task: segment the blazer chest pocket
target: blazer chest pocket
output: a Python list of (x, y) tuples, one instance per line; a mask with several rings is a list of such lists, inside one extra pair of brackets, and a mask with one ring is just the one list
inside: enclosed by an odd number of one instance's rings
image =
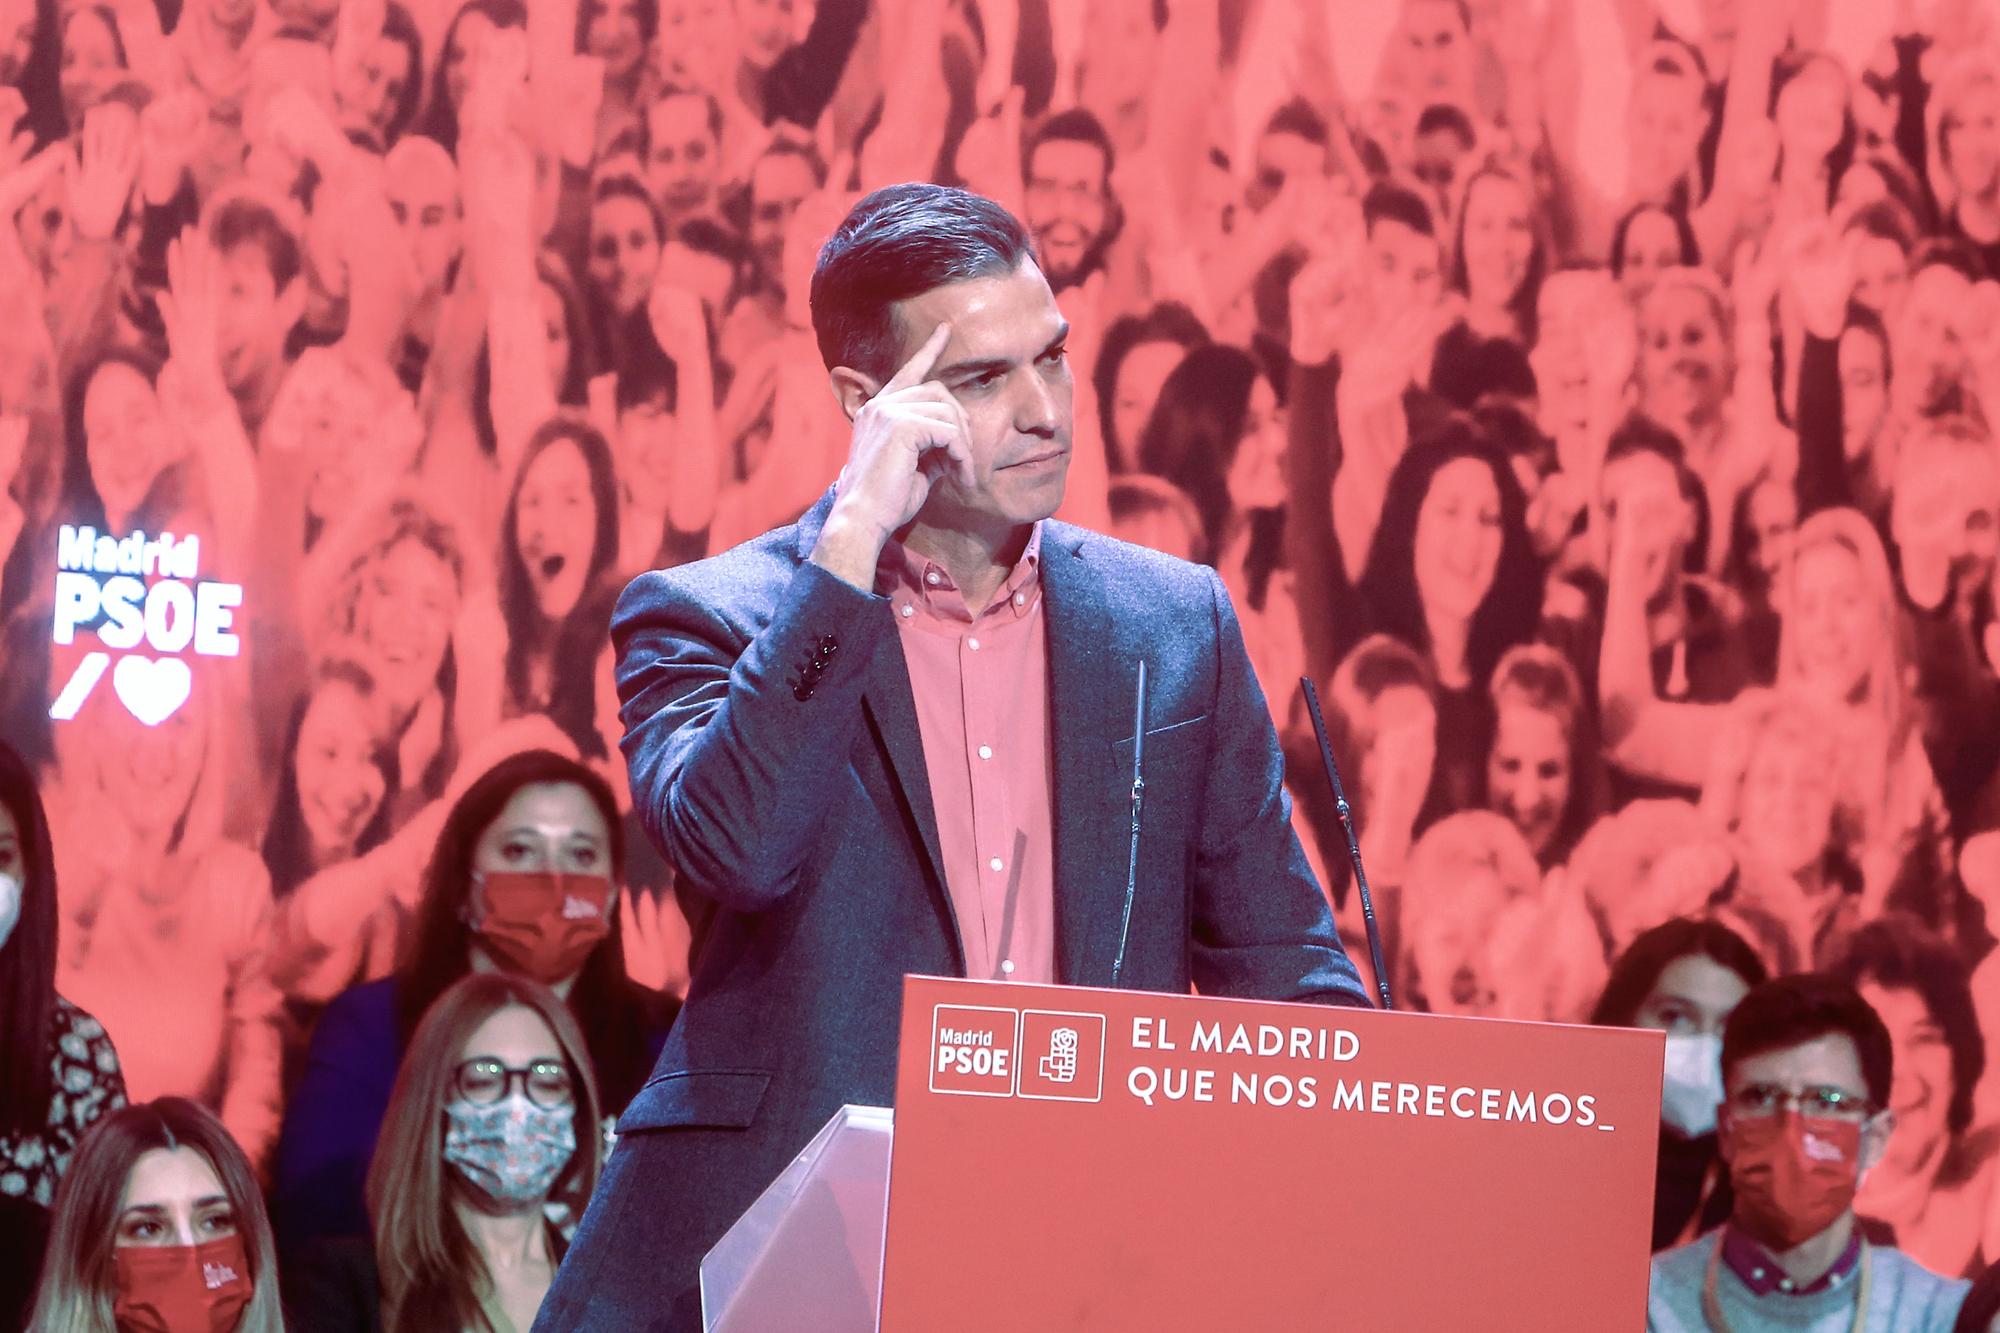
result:
[(748, 1128), (754, 1121), (772, 1076), (769, 1072), (753, 1070), (698, 1070), (670, 1073), (652, 1078), (636, 1095), (616, 1124), (616, 1134), (671, 1128)]

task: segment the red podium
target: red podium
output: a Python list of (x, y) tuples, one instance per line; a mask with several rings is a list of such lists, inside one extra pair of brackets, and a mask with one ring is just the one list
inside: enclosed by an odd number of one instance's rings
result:
[(1369, 1333), (1642, 1329), (1664, 1052), (1662, 1034), (1157, 994), (910, 977), (906, 979), (894, 1124), (883, 1109), (844, 1107), (709, 1254), (702, 1269), (705, 1326), (715, 1333), (870, 1333), (1229, 1330), (1363, 1330)]
[(1157, 994), (911, 978), (905, 988), (880, 1316), (883, 1333), (1000, 1330), (1587, 1330), (1643, 1329), (1663, 1058), (1660, 1034)]

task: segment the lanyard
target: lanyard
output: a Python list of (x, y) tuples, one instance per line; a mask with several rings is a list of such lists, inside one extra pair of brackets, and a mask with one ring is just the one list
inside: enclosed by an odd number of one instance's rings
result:
[[(1723, 1238), (1719, 1234), (1707, 1266), (1702, 1299), (1704, 1317), (1712, 1333), (1735, 1333), (1721, 1308), (1718, 1293), (1718, 1281)], [(1849, 1333), (1864, 1333), (1871, 1278), (1871, 1247), (1863, 1240), (1860, 1253), (1855, 1312)]]

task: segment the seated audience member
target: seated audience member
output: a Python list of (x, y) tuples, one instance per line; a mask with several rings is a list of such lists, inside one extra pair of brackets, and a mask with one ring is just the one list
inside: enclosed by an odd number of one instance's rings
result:
[(100, 1116), (125, 1105), (125, 1092), (112, 1042), (99, 1024), (56, 992), (57, 884), (47, 820), (29, 768), (10, 747), (0, 743), (0, 1256), (0, 1328), (17, 1328), (26, 1314), (48, 1227), (48, 1210), (81, 1136)]
[(1831, 970), (1851, 983), (1882, 1018), (1895, 1048), (1895, 1075), (1889, 1103), (1898, 1129), (1880, 1165), (1866, 1179), (1856, 1205), (1868, 1234), (1889, 1237), (1904, 1252), (1934, 1272), (1975, 1275), (1993, 1201), (1994, 1165), (2000, 1130), (1974, 1122), (1975, 1094), (1986, 1064), (1986, 1050), (1964, 961), (1941, 939), (1907, 916), (1892, 914), (1864, 925), (1849, 938)]
[(1722, 1095), (1721, 1036), (1729, 1014), (1748, 991), (1768, 979), (1768, 971), (1751, 946), (1729, 928), (1713, 921), (1678, 917), (1646, 931), (1612, 964), (1609, 980), (1589, 1020), (1596, 1025), (1657, 1029), (1667, 1033), (1652, 1241), (1655, 1252), (1684, 1243), (1725, 1221), (1733, 1204), (1727, 1173), (1719, 1157), (1716, 1122)]
[(81, 1144), (60, 1189), (31, 1329), (65, 1333), (283, 1333), (274, 1244), (251, 1164), (215, 1117), (198, 1104), (175, 1096), (112, 1112)]
[(611, 791), (592, 770), (554, 752), (532, 751), (505, 759), (475, 780), (446, 817), (425, 880), (406, 959), (394, 976), (356, 987), (335, 998), (319, 1021), (280, 1139), (273, 1198), (287, 1246), (318, 1236), (364, 1235), (363, 1181), (401, 1059), (420, 1018), (435, 998), (468, 972), (506, 971), (548, 985), (577, 1016), (607, 1115), (619, 1112), (651, 1071), (672, 1017), (672, 1002), (631, 982), (625, 971), (615, 899), (624, 864), (622, 828)]
[(389, 976), (409, 942), (427, 867), (447, 815), (471, 784), (508, 757), (537, 749), (575, 758), (574, 746), (554, 723), (540, 716), (505, 722), (491, 729), (461, 757), (442, 796), (424, 806), (393, 835), (368, 850), (323, 868), (298, 884), (277, 903), (266, 947), (266, 966), (273, 981), (281, 989), (304, 1038), (323, 1007), (344, 990)]
[(568, 1245), (550, 1212), (578, 1216), (595, 1185), (600, 1159), (598, 1104), (582, 1033), (563, 1002), (543, 986), (506, 973), (474, 973), (442, 993), (418, 1026), (395, 1084), (366, 1184), (374, 1237), (326, 1240), (307, 1248), (285, 1275), (291, 1333), (409, 1333), (448, 1328), (529, 1328)]
[(1890, 1102), (1893, 1072), (1892, 1040), (1876, 1012), (1845, 981), (1805, 973), (1765, 982), (1743, 998), (1725, 1025), (1722, 1056), (1724, 1100), (1719, 1120), (1721, 1153), (1729, 1168), (1735, 1203), (1730, 1221), (1710, 1235), (1659, 1255), (1653, 1263), (1647, 1327), (1655, 1333), (1719, 1329), (1835, 1329), (1949, 1330), (1969, 1284), (1933, 1274), (1897, 1249), (1867, 1242), (1856, 1223), (1854, 1202), (1861, 1176), (1881, 1163), (1896, 1124)]

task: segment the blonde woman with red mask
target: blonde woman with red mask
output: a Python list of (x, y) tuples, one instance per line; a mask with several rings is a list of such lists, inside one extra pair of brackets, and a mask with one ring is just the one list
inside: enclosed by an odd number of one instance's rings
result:
[(187, 1099), (167, 1097), (117, 1111), (100, 1122), (80, 1147), (61, 1186), (37, 1304), (29, 1328), (67, 1333), (283, 1333), (273, 1240), (254, 1176), (244, 1154), (213, 1114)]

